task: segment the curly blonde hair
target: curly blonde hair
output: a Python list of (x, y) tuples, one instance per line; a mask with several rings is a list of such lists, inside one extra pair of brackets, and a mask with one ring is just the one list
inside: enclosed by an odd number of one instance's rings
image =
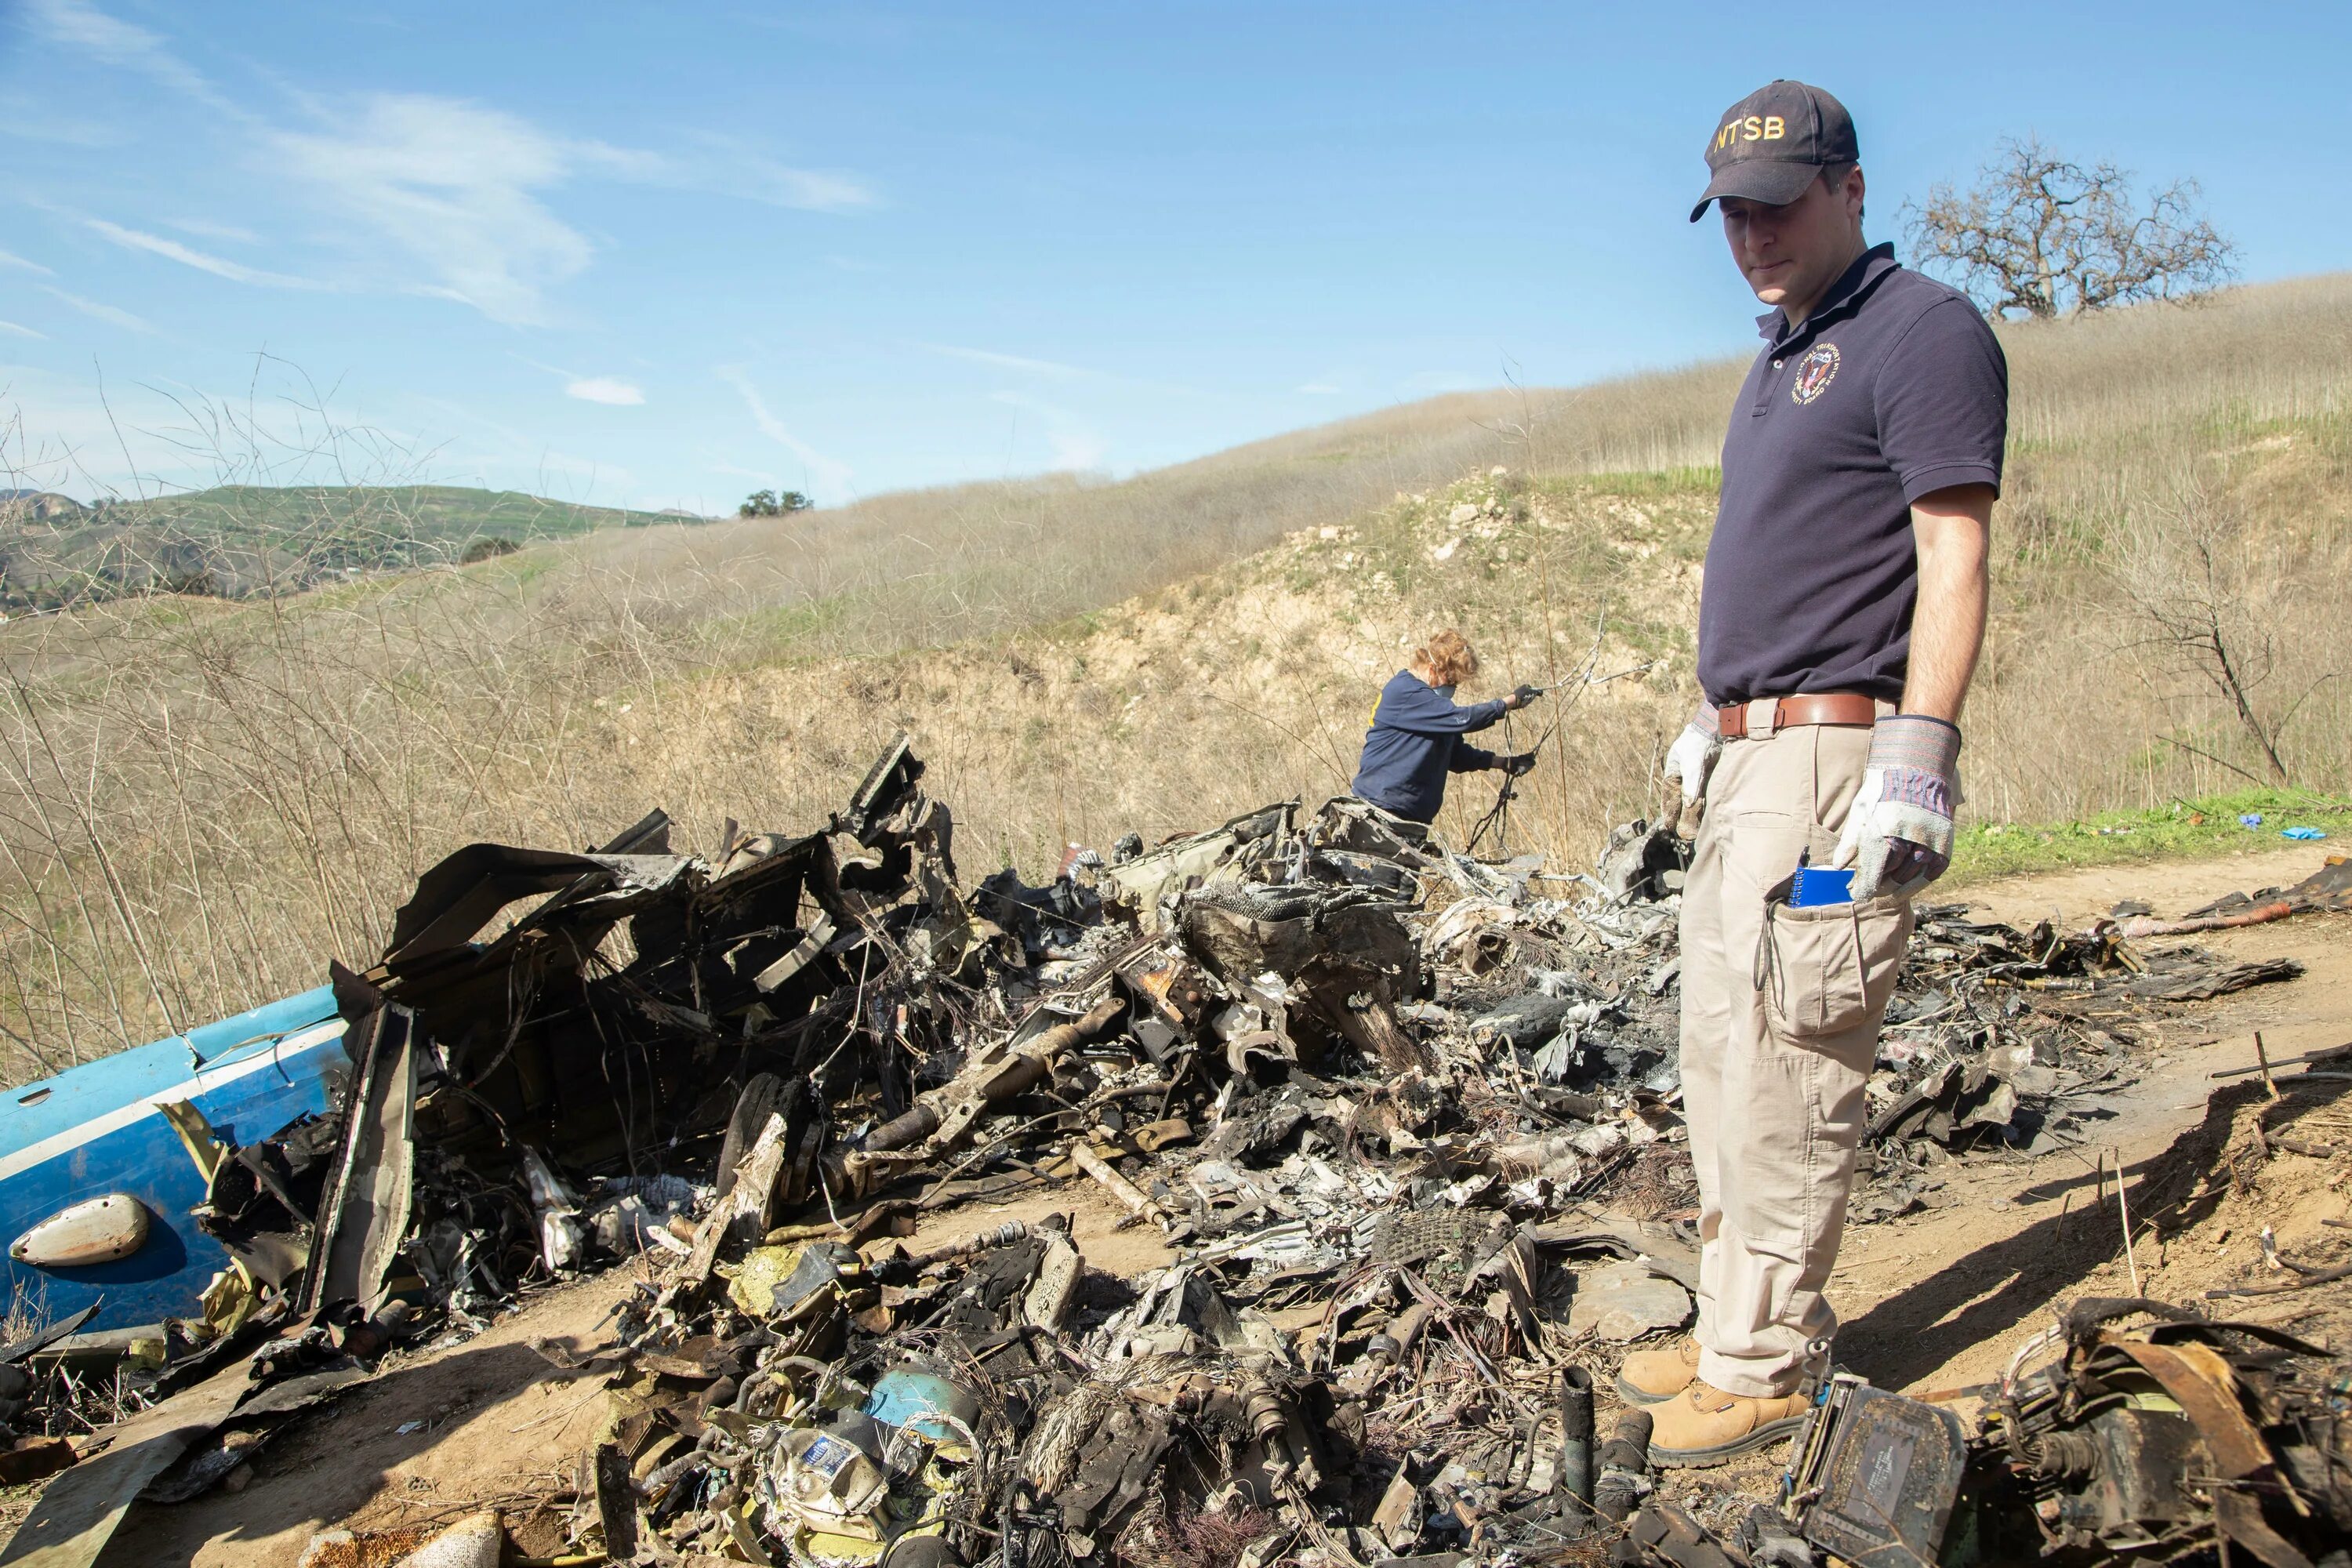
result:
[(1466, 639), (1456, 629), (1445, 628), (1434, 634), (1412, 654), (1410, 668), (1433, 687), (1454, 687), (1475, 676), (1480, 668), (1477, 656)]

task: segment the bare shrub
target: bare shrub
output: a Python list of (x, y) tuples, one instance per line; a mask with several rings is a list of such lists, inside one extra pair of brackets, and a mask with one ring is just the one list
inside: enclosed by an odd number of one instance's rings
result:
[(2250, 745), (2266, 779), (2168, 731), (2164, 740), (2244, 773), (2253, 783), (2288, 783), (2294, 775), (2281, 752), (2282, 734), (2308, 700), (2335, 673), (2293, 657), (2295, 628), (2276, 602), (2290, 564), (2279, 548), (2284, 542), (2252, 525), (2237, 498), (2217, 491), (2192, 472), (2179, 477), (2168, 496), (2133, 508), (2111, 538), (2103, 570), (2118, 595), (2120, 651), (2133, 656), (2168, 709), (2180, 708), (2175, 689), (2183, 679), (2208, 688), (2231, 716), (2241, 741)]

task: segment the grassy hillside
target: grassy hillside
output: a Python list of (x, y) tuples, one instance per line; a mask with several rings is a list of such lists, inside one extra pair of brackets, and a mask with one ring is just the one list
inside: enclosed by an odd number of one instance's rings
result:
[(416, 484), (392, 486), (278, 487), (229, 485), (173, 496), (121, 502), (109, 511), (126, 513), (132, 521), (203, 537), (232, 537), (253, 534), (294, 538), (334, 529), (401, 535), (422, 542), (449, 544), (491, 535), (520, 541), (569, 537), (607, 528), (642, 527), (679, 521), (678, 516), (566, 502), (514, 491), (496, 491), (477, 488)]
[(82, 507), (56, 495), (0, 494), (0, 609), (52, 608), (159, 591), (234, 597), (302, 591), (328, 579), (463, 561), (472, 552), (611, 529), (677, 522), (678, 517), (556, 501), (516, 492), (432, 485), (274, 487), (226, 485), (202, 490)]
[[(1513, 723), (1516, 746), (1560, 720), (1513, 823), (1513, 844), (1580, 862), (1608, 821), (1653, 809), (1659, 758), (1691, 702), (1691, 636), (1721, 424), (1740, 367), (1723, 363), (1579, 390), (1451, 397), (1282, 437), (1113, 485), (1056, 480), (913, 492), (812, 517), (595, 532), (450, 572), (368, 578), (269, 601), (129, 600), (0, 629), (8, 687), (0, 711), (0, 1058), (16, 1076), (315, 982), (325, 956), (370, 958), (416, 871), (468, 838), (588, 843), (661, 804), (706, 847), (726, 817), (786, 829), (821, 821), (893, 727), (911, 726), (959, 822), (966, 868), (1048, 865), (1062, 843), (1170, 833), (1276, 796), (1342, 788), (1372, 695), (1415, 637), (1458, 623), (1485, 653), (1491, 681), (1592, 679)], [(2144, 812), (2283, 782), (2183, 631), (2200, 614), (2228, 647), (2290, 789), (2340, 794), (2352, 772), (2352, 626), (2336, 607), (2352, 545), (2352, 278), (2237, 290), (2205, 306), (2003, 329), (2016, 390), (2009, 487), (1997, 520), (1996, 626), (1968, 725), (1968, 809), (1979, 826)], [(1483, 811), (1492, 788), (1469, 779), (1452, 810)]]

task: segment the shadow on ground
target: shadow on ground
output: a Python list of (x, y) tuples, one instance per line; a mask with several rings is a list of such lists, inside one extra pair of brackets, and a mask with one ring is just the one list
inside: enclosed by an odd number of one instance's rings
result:
[[(1876, 1304), (1839, 1329), (1839, 1356), (1885, 1388), (1906, 1388), (1975, 1345), (2006, 1334), (2121, 1253), (2121, 1228), (2112, 1206), (2078, 1191), (2077, 1201), (2000, 1241), (1956, 1258), (1943, 1268)], [(2168, 1233), (2194, 1223), (2217, 1204), (2226, 1183), (2200, 1184), (2225, 1148), (2235, 1111), (2262, 1095), (2258, 1084), (2232, 1085), (2210, 1098), (2203, 1119), (2145, 1163), (2126, 1194), (2137, 1237), (2153, 1224)], [(2088, 1175), (2033, 1190), (2046, 1197), (2090, 1184)]]
[[(507, 1342), (467, 1346), (448, 1356), (412, 1363), (369, 1382), (280, 1427), (254, 1463), (255, 1478), (242, 1492), (216, 1489), (183, 1504), (134, 1506), (99, 1561), (100, 1568), (189, 1563), (209, 1543), (214, 1558), (235, 1562), (294, 1563), (309, 1534), (356, 1513), (396, 1480), (393, 1472), (447, 1440), (458, 1417), (434, 1419), (457, 1395), (465, 1415), (499, 1405), (537, 1383), (570, 1378), (522, 1342)], [(463, 1500), (428, 1491), (416, 1498), (420, 1519), (447, 1510), (461, 1513)], [(414, 1420), (420, 1429), (404, 1435), (398, 1428)]]

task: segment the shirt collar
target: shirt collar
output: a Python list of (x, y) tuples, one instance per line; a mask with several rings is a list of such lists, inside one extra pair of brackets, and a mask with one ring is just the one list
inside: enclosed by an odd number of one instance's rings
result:
[(1900, 268), (1894, 257), (1894, 245), (1890, 241), (1869, 248), (1853, 263), (1828, 289), (1801, 326), (1790, 327), (1784, 314), (1777, 309), (1756, 318), (1760, 336), (1776, 345), (1822, 324), (1869, 293), (1885, 276)]

